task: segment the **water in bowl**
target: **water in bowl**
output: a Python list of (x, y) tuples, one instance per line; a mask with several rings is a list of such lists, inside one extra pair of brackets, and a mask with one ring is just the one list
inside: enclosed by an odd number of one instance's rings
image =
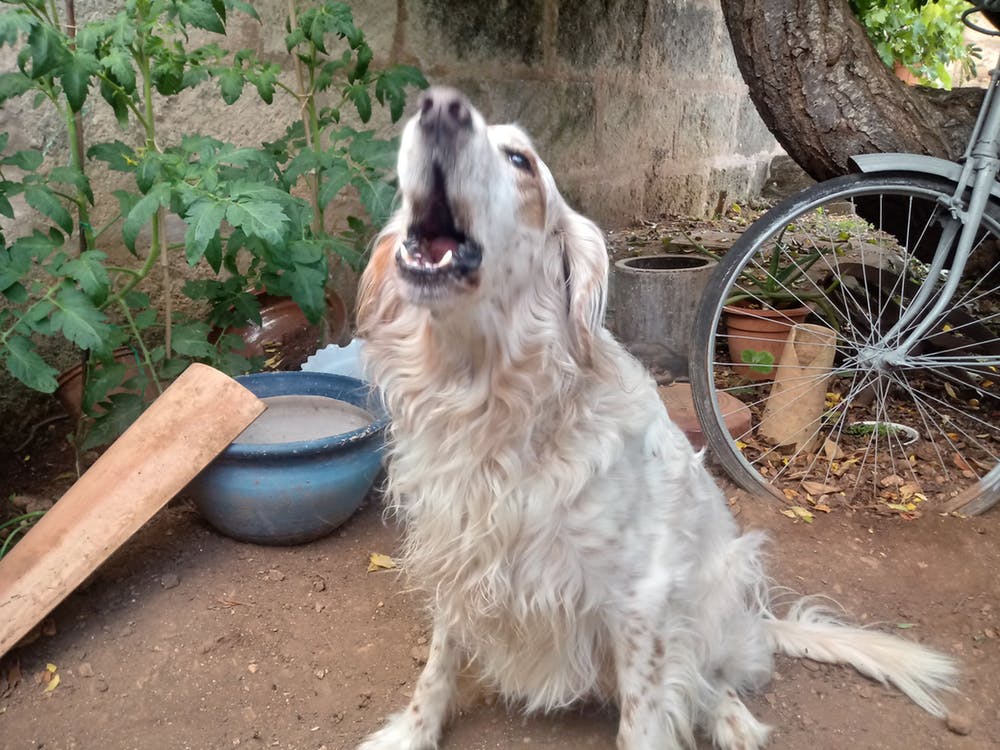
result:
[(373, 422), (375, 417), (366, 410), (341, 400), (321, 396), (303, 395), (268, 396), (262, 399), (268, 408), (233, 442), (247, 444), (271, 444), (312, 440), (341, 434), (361, 428)]

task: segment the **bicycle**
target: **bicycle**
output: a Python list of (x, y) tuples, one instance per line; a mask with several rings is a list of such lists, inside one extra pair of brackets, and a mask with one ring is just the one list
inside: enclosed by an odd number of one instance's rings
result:
[[(807, 510), (827, 510), (832, 497), (868, 498), (888, 512), (913, 515), (924, 502), (946, 512), (980, 513), (1000, 501), (1000, 183), (996, 182), (1000, 153), (1000, 65), (994, 70), (965, 153), (957, 162), (911, 154), (872, 154), (853, 157), (854, 174), (821, 182), (779, 203), (753, 223), (722, 258), (702, 298), (694, 326), (690, 375), (696, 410), (711, 451), (729, 475), (746, 490), (764, 490)], [(776, 319), (776, 330), (758, 344), (727, 318), (749, 305), (751, 319)], [(978, 27), (969, 16), (977, 11), (1000, 11), (1000, 1), (984, 0), (961, 16), (964, 24), (997, 37), (1000, 31)]]

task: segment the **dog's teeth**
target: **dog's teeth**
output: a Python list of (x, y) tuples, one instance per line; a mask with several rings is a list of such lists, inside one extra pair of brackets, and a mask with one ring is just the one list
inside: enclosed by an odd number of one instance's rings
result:
[(436, 267), (442, 267), (449, 264), (452, 260), (453, 254), (451, 250), (448, 250), (436, 264), (435, 263)]
[(400, 251), (402, 259), (408, 264), (412, 265), (414, 261), (405, 244), (400, 244)]

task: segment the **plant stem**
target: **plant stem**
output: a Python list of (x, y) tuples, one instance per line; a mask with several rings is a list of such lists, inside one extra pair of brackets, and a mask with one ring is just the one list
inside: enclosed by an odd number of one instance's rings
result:
[[(82, 113), (69, 111), (67, 115), (66, 125), (71, 145), (70, 156), (70, 164), (79, 174), (84, 175), (85, 152), (84, 131)], [(78, 215), (79, 235), (79, 252), (83, 255), (92, 245), (92, 233), (86, 196), (82, 187), (78, 187), (76, 201)], [(65, 0), (66, 33), (74, 47), (77, 29), (74, 0)]]
[[(161, 252), (164, 241), (164, 211), (162, 205), (153, 215), (151, 221), (151, 233), (150, 254), (144, 269), (150, 267), (157, 257), (161, 257), (161, 265), (163, 277), (163, 289), (165, 349), (166, 357), (170, 356), (172, 341), (172, 305), (171, 290), (172, 284), (169, 254)], [(140, 41), (136, 41), (137, 58), (143, 79), (143, 99), (145, 118), (145, 146), (148, 151), (157, 152), (155, 115), (153, 103), (152, 79), (149, 62)], [(131, 284), (127, 284), (126, 288), (133, 288), (138, 281), (133, 279)], [(158, 390), (160, 384), (156, 380)]]
[[(315, 64), (309, 66), (308, 87), (303, 63), (299, 55), (292, 52), (299, 89), (296, 95), (300, 102), (300, 117), (303, 123), (307, 148), (315, 152), (318, 160), (319, 154), (319, 138), (320, 128), (315, 103)], [(319, 193), (322, 170), (318, 167), (308, 175), (309, 197), (313, 213), (312, 229), (314, 236), (321, 236), (324, 223), (319, 201)], [(298, 26), (296, 0), (287, 0), (290, 27)], [(313, 60), (317, 52), (313, 45)]]
[(12, 518), (3, 523), (0, 523), (0, 531), (11, 526), (14, 526), (31, 519), (37, 518), (45, 514), (46, 511), (31, 511)]
[(163, 393), (163, 388), (157, 376), (150, 352), (132, 315), (128, 306), (123, 300), (119, 300), (124, 316), (129, 326), (142, 353), (143, 362), (149, 374), (158, 393)]

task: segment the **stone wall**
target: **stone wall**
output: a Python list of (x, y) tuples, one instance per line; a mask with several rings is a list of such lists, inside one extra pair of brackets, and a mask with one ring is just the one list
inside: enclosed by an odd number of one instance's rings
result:
[[(515, 121), (527, 128), (571, 203), (609, 228), (639, 218), (653, 218), (665, 212), (699, 215), (715, 212), (722, 198), (740, 200), (759, 191), (777, 146), (756, 113), (740, 77), (716, 0), (498, 0), (489, 4), (471, 0), (372, 0), (354, 3), (355, 15), (381, 62), (405, 62), (419, 65), (432, 83), (448, 83), (465, 90), (490, 121)], [(295, 101), (286, 96), (268, 108), (249, 91), (232, 107), (225, 108), (212, 83), (163, 103), (161, 132), (169, 142), (172, 132), (201, 132), (249, 146), (279, 136), (296, 115)], [(285, 0), (257, 0), (262, 24), (233, 15), (228, 43), (234, 49), (248, 47), (284, 66), (291, 84), (293, 80), (284, 40)], [(62, 128), (56, 117), (31, 109), (30, 102), (19, 102), (0, 111), (0, 130), (13, 129), (12, 147), (41, 144), (58, 153)], [(88, 142), (120, 138), (138, 143), (138, 133), (122, 133), (105, 105), (95, 96), (86, 111)], [(76, 0), (81, 20), (118, 11), (118, 0)], [(8, 47), (0, 58), (0, 68), (11, 69), (14, 57)]]
[(368, 3), (358, 14), (397, 60), (420, 64), (432, 82), (446, 82), (464, 89), (491, 121), (515, 121), (528, 129), (570, 201), (606, 226), (617, 226), (639, 217), (651, 218), (665, 212), (701, 215), (715, 211), (722, 198), (742, 199), (759, 191), (776, 146), (750, 101), (734, 59), (718, 3), (713, 0), (506, 0), (490, 4), (460, 0), (400, 0)]

